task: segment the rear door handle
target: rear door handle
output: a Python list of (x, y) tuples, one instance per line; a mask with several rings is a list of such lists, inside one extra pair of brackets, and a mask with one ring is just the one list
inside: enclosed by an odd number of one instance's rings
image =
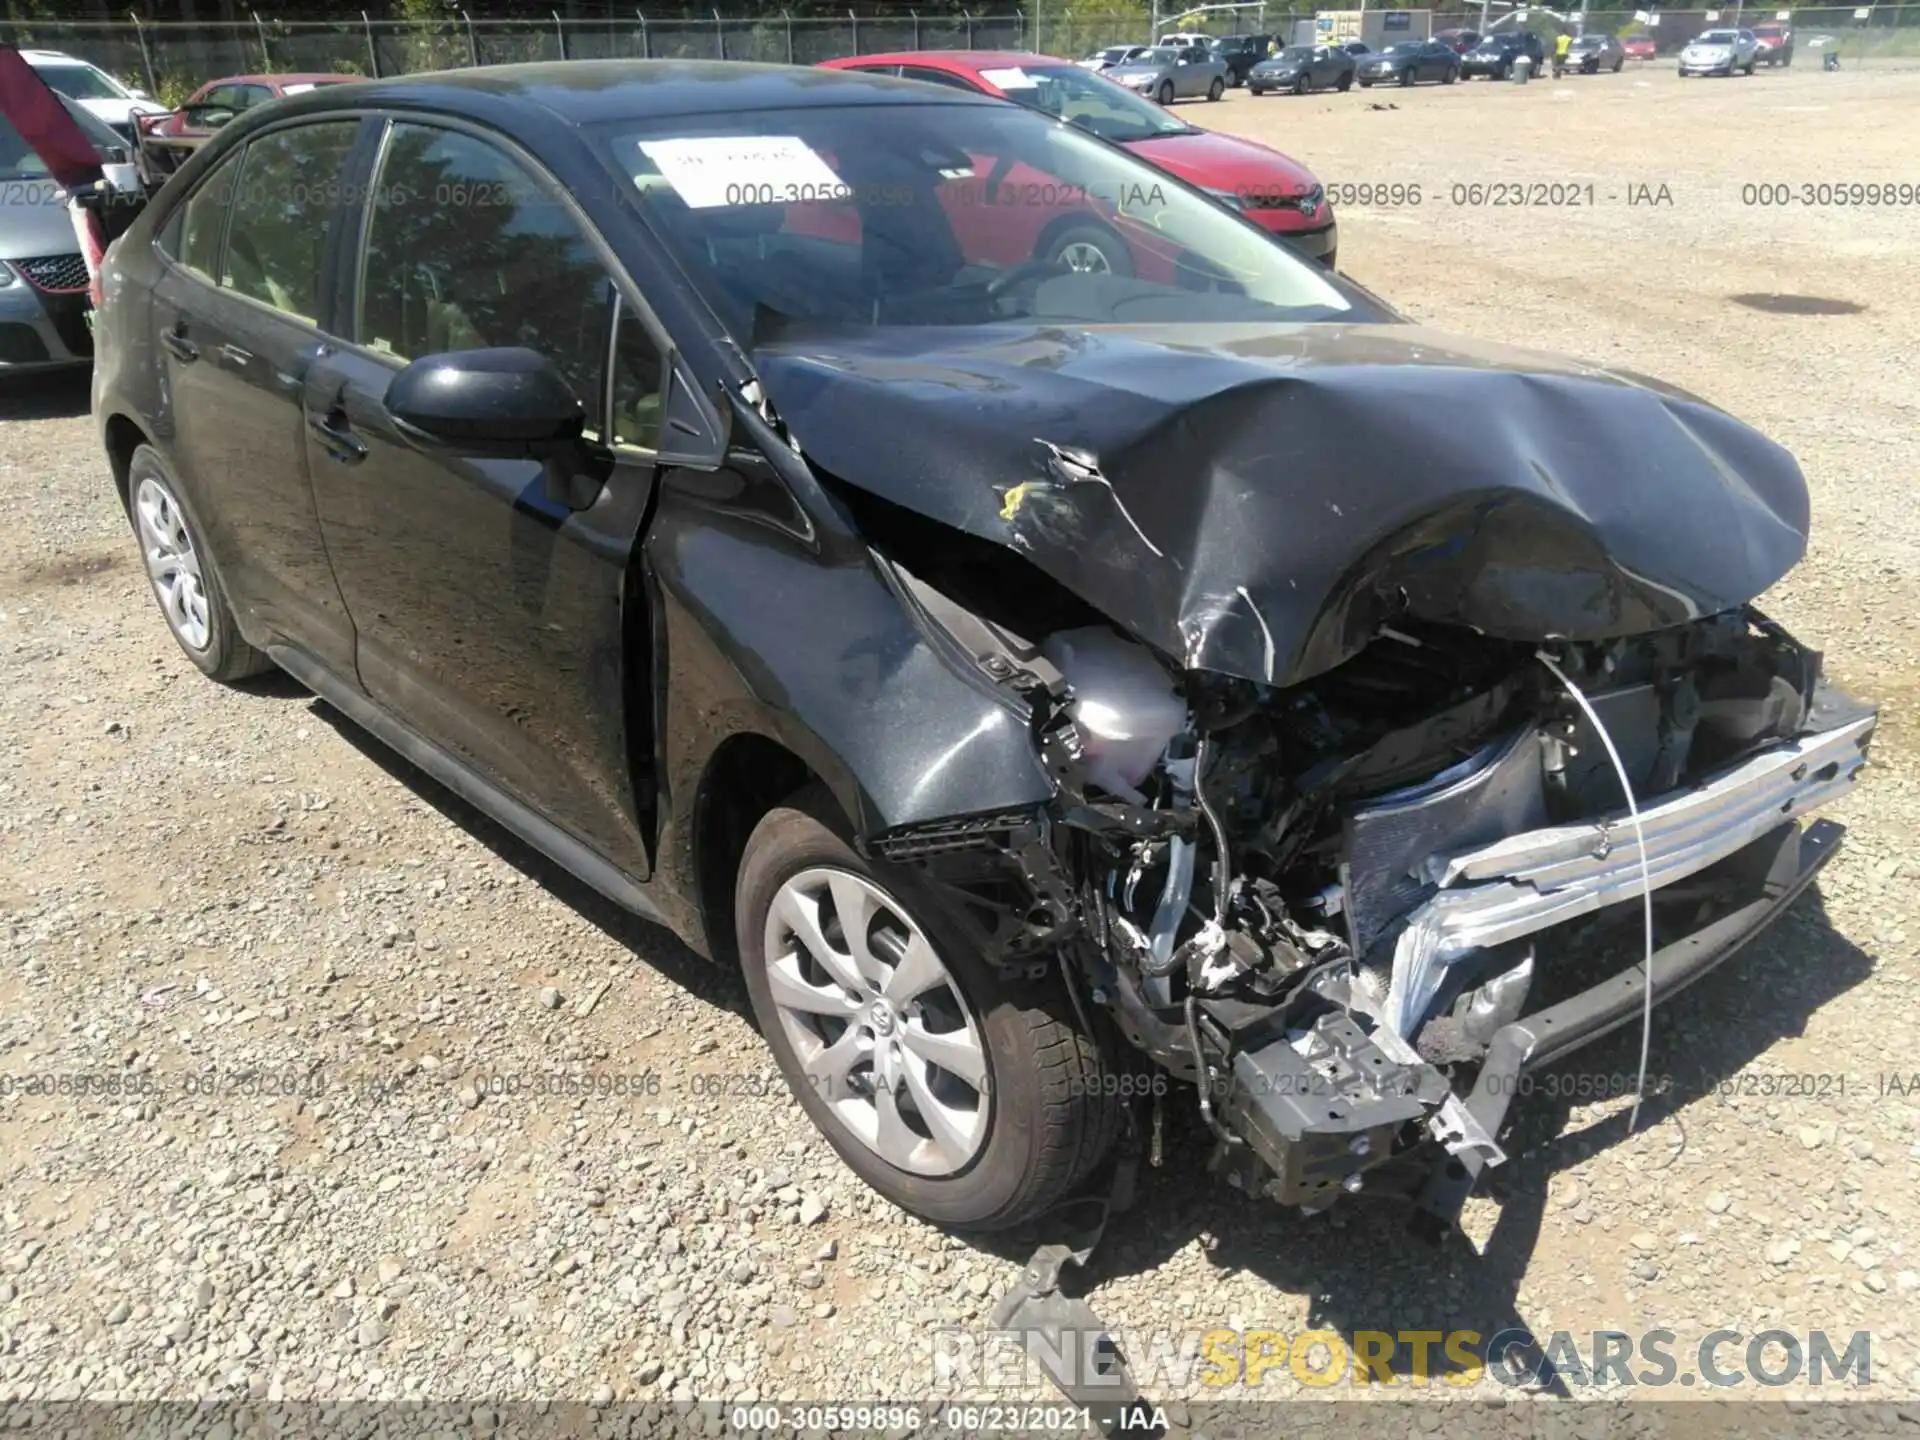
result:
[(325, 414), (311, 414), (307, 423), (322, 445), (334, 459), (346, 464), (356, 464), (365, 459), (369, 453), (367, 445), (352, 433), (344, 412), (336, 409)]
[(191, 362), (198, 358), (199, 350), (196, 344), (189, 339), (183, 329), (176, 328), (163, 331), (161, 336), (162, 342), (177, 358), (184, 362)]
[(218, 350), (219, 355), (225, 360), (236, 367), (243, 367), (251, 363), (254, 357), (252, 353), (237, 345), (230, 343), (225, 343), (220, 346)]

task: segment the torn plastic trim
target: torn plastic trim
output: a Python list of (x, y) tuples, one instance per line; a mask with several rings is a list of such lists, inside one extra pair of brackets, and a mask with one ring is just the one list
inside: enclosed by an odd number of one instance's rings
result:
[[(1445, 967), (1479, 950), (1546, 929), (1643, 894), (1638, 847), (1621, 811), (1595, 821), (1525, 832), (1464, 853), (1427, 861), (1426, 878), (1441, 890), (1411, 913), (1395, 944), (1390, 985), (1379, 1006), (1383, 1023), (1411, 1040), (1441, 984)], [(1688, 793), (1667, 799), (1641, 811), (1654, 891), (1722, 860), (1784, 822), (1811, 811), (1850, 787), (1863, 767), (1878, 714), (1870, 714), (1828, 731), (1775, 746), (1713, 776)]]

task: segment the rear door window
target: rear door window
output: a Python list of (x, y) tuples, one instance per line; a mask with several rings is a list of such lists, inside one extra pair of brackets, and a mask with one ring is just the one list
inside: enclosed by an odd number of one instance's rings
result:
[(307, 124), (271, 131), (248, 142), (240, 171), (220, 264), (220, 285), (309, 324), (319, 324), (321, 272), (329, 224), (342, 199), (342, 170), (357, 133), (357, 118)]

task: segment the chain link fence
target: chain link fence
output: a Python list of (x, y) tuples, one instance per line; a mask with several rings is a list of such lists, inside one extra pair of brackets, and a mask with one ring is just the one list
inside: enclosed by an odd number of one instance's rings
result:
[[(1030, 49), (1077, 58), (1105, 45), (1147, 41), (1149, 24), (1138, 11), (1121, 14), (1050, 14), (1043, 3), (1038, 23), (1031, 13), (822, 18), (771, 13), (693, 18), (567, 20), (297, 21), (266, 14), (241, 24), (121, 21), (0, 21), (0, 42), (77, 54), (172, 105), (208, 80), (242, 73), (333, 72), (386, 76), (476, 65), (596, 58), (701, 58), (807, 64), (842, 55), (912, 49)], [(1920, 61), (1920, 4), (1841, 8), (1792, 11), (1797, 63), (1815, 62), (1822, 49), (1836, 48), (1846, 60), (1905, 57)], [(1775, 20), (1776, 9), (1743, 6), (1661, 12), (1653, 25), (1630, 10), (1591, 11), (1583, 18), (1586, 30), (1651, 35), (1664, 57), (1704, 30), (1719, 25), (1751, 25)], [(1535, 8), (1519, 11), (1504, 1), (1489, 6), (1431, 12), (1431, 32), (1450, 28), (1497, 29), (1523, 24), (1550, 34), (1575, 20), (1575, 14)], [(1233, 12), (1231, 27), (1286, 37), (1312, 22), (1313, 8), (1279, 0), (1263, 8)]]

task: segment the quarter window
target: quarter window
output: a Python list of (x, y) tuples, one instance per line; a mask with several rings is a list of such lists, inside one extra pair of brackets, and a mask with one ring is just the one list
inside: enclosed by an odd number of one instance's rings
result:
[(312, 324), (317, 323), (321, 272), (328, 224), (341, 199), (341, 173), (359, 122), (338, 120), (273, 131), (248, 143), (233, 202), (232, 215), (220, 267), (221, 285)]
[(526, 347), (548, 358), (587, 407), (589, 430), (599, 431), (601, 367), (607, 348), (611, 285), (595, 249), (558, 194), (496, 148), (467, 134), (397, 123), (391, 133), (369, 216), (357, 337), (360, 344), (407, 361), (431, 354), (494, 347)]
[(619, 305), (613, 351), (611, 443), (650, 450), (657, 449), (661, 422), (664, 362), (662, 355), (637, 315), (623, 303)]

